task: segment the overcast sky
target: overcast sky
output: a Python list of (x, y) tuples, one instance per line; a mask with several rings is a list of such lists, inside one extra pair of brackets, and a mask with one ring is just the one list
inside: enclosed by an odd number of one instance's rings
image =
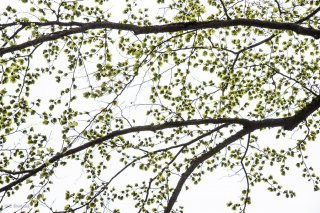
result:
[[(188, 191), (184, 191), (180, 196), (178, 205), (184, 206), (185, 212), (190, 213), (200, 212), (203, 213), (220, 213), (233, 212), (225, 205), (229, 200), (238, 201), (240, 196), (241, 190), (245, 188), (246, 184), (242, 171), (237, 175), (228, 170), (219, 169), (205, 176), (202, 181), (197, 185), (188, 184), (190, 188)], [(282, 197), (278, 197), (266, 190), (267, 186), (264, 184), (258, 185), (252, 189), (252, 204), (247, 207), (247, 213), (254, 213), (286, 212), (295, 213), (320, 213), (320, 192), (313, 192), (313, 185), (305, 179), (301, 177), (301, 172), (293, 166), (285, 177), (279, 176), (280, 184), (296, 191), (297, 197), (289, 199)], [(57, 175), (59, 179), (55, 187), (64, 186), (70, 186), (75, 188), (81, 185), (85, 178), (80, 175), (70, 180), (68, 175), (79, 173), (80, 167), (73, 165), (65, 167), (65, 171), (61, 170)], [(308, 164), (313, 166), (316, 172), (320, 173), (320, 144), (318, 140), (317, 142), (309, 143), (307, 147), (309, 155)], [(287, 143), (293, 142), (288, 139), (285, 141), (274, 141), (275, 134), (274, 131), (263, 131), (259, 140), (263, 144), (269, 144), (274, 147), (283, 146)], [(47, 86), (53, 83), (44, 81), (34, 91), (38, 91), (37, 97), (47, 96), (51, 93), (48, 91), (44, 94), (42, 89), (44, 84), (53, 94), (57, 91), (55, 85)], [(64, 202), (59, 199), (64, 197), (63, 191), (57, 188), (51, 190), (57, 194), (53, 199), (55, 203)], [(16, 5), (17, 0), (1, 0), (2, 7), (7, 4)], [(13, 197), (12, 200), (6, 200), (7, 203), (18, 204), (19, 197)], [(145, 7), (149, 4), (152, 9), (154, 1), (146, 0), (142, 2)], [(112, 11), (122, 11), (118, 9), (120, 4), (113, 2)], [(129, 203), (110, 203), (110, 208), (120, 205), (124, 206)], [(126, 206), (124, 212), (136, 212), (133, 208)], [(270, 174), (278, 174), (277, 168), (270, 168)], [(121, 179), (119, 180), (127, 181), (130, 174)], [(8, 209), (4, 212), (12, 212), (12, 209)]]

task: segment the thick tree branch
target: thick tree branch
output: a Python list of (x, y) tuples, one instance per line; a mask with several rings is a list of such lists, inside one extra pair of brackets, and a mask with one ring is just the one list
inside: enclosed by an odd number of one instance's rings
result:
[[(233, 135), (228, 138), (223, 142), (214, 147), (213, 149), (205, 153), (191, 161), (190, 165), (187, 169), (181, 176), (169, 200), (166, 208), (163, 213), (170, 213), (180, 193), (183, 186), (187, 179), (198, 166), (208, 159), (216, 154), (224, 148), (225, 148), (233, 142), (240, 139), (244, 136), (248, 134), (250, 135), (255, 130), (263, 128), (263, 126), (267, 124), (265, 127), (271, 127), (268, 125), (276, 124), (277, 122), (273, 123), (273, 122), (269, 123), (268, 120), (263, 120), (257, 122), (253, 125), (249, 127), (245, 128)], [(288, 118), (278, 119), (274, 119), (280, 121), (281, 125), (285, 130), (291, 130), (308, 117), (313, 112), (317, 110), (320, 106), (320, 97), (315, 97), (311, 103), (301, 110), (297, 112), (294, 116)], [(247, 199), (248, 193), (250, 191), (247, 191), (246, 199)], [(241, 161), (243, 167), (243, 158)], [(244, 201), (246, 205), (247, 200)], [(244, 169), (244, 170), (246, 174), (246, 170)], [(247, 139), (250, 140), (250, 137)]]
[(222, 150), (224, 148), (231, 144), (233, 142), (241, 138), (247, 134), (250, 133), (256, 129), (253, 128), (245, 128), (231, 136), (221, 143), (214, 147), (214, 148), (191, 161), (190, 165), (187, 169), (181, 176), (170, 198), (166, 208), (165, 207), (164, 213), (170, 213), (173, 207), (173, 206), (177, 199), (185, 182), (187, 179), (196, 168), (205, 161)]
[(287, 118), (287, 122), (285, 124), (284, 122), (283, 128), (286, 130), (292, 130), (300, 123), (305, 120), (306, 120), (307, 117), (317, 110), (320, 106), (320, 96), (318, 96), (312, 100), (312, 102), (302, 109), (297, 112), (294, 116)]
[[(218, 131), (227, 126), (229, 125), (225, 124), (217, 127), (193, 139), (192, 140), (182, 144), (176, 145), (161, 149), (156, 150), (148, 153), (134, 160), (127, 164), (122, 168), (111, 178), (106, 183), (99, 192), (98, 192), (88, 201), (84, 204), (79, 207), (72, 209), (72, 211), (76, 211), (88, 205), (89, 205), (89, 203), (97, 197), (111, 184), (114, 179), (122, 173), (134, 163), (146, 157), (151, 154), (156, 154), (156, 153), (168, 151), (172, 149), (179, 148), (180, 148), (180, 152), (186, 147), (191, 144), (196, 142)], [(66, 213), (66, 211), (59, 211), (57, 212), (53, 212), (56, 213)], [(171, 162), (172, 161), (173, 163), (173, 160), (169, 161)]]
[[(48, 160), (49, 164), (57, 162), (63, 158), (79, 152), (88, 148), (104, 142), (118, 136), (137, 132), (148, 131), (156, 131), (165, 129), (174, 128), (193, 125), (216, 124), (239, 124), (243, 126), (245, 130), (249, 130), (253, 131), (257, 129), (269, 128), (276, 127), (282, 127), (286, 130), (291, 130), (295, 128), (299, 123), (303, 121), (320, 107), (320, 96), (317, 96), (304, 108), (300, 110), (293, 116), (285, 118), (265, 119), (257, 121), (247, 119), (233, 118), (221, 118), (216, 119), (212, 118), (206, 119), (200, 119), (181, 121), (175, 121), (162, 124), (154, 125), (138, 126), (116, 131), (111, 132), (105, 136), (101, 137), (69, 150), (63, 153), (58, 153)], [(0, 192), (6, 191), (10, 189), (15, 185), (19, 184), (48, 166), (49, 165), (45, 163), (32, 170), (27, 174), (26, 174), (12, 182), (0, 188)]]
[[(55, 25), (62, 26), (80, 26), (77, 27), (52, 33), (23, 43), (0, 49), (0, 57), (7, 53), (11, 53), (32, 46), (45, 42), (59, 39), (69, 35), (86, 32), (87, 30), (102, 29), (111, 29), (129, 31), (133, 32), (136, 35), (143, 34), (175, 32), (182, 31), (215, 28), (222, 28), (238, 26), (246, 26), (276, 30), (287, 31), (292, 31), (298, 34), (303, 35), (310, 36), (316, 39), (320, 39), (320, 30), (301, 26), (297, 23), (285, 23), (269, 21), (249, 19), (234, 19), (230, 20), (217, 20), (202, 22), (187, 22), (167, 24), (163, 25), (143, 26), (110, 22), (106, 21), (102, 22), (94, 22), (88, 23), (72, 22), (68, 23), (53, 21), (55, 22), (48, 22), (42, 23), (32, 22), (18, 23), (21, 25), (28, 25), (33, 24), (41, 26), (51, 26)], [(0, 28), (4, 28), (11, 24), (2, 24)]]

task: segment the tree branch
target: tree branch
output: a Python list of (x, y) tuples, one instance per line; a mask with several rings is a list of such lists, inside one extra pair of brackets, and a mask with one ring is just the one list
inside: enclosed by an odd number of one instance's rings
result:
[(320, 5), (318, 8), (311, 13), (305, 17), (296, 22), (298, 24), (300, 24), (309, 19), (315, 15), (320, 11)]
[(245, 175), (246, 181), (246, 192), (244, 201), (244, 205), (242, 211), (244, 213), (245, 213), (246, 208), (248, 203), (249, 203), (250, 184), (250, 183), (247, 171), (244, 164), (244, 160), (247, 154), (249, 147), (250, 141), (250, 137), (251, 133), (249, 133), (248, 136), (247, 145), (246, 143), (245, 151), (241, 159), (240, 163)]
[[(21, 22), (20, 25), (29, 25), (33, 24), (41, 26), (51, 26), (55, 25), (62, 26), (72, 26), (77, 25), (77, 27), (48, 34), (43, 36), (23, 43), (0, 49), (0, 56), (10, 53), (45, 42), (59, 39), (69, 35), (86, 32), (87, 30), (102, 29), (111, 29), (129, 31), (133, 32), (135, 35), (144, 34), (152, 34), (162, 33), (204, 29), (215, 28), (213, 29), (240, 26), (246, 26), (276, 30), (287, 31), (292, 31), (298, 34), (303, 35), (310, 36), (316, 39), (320, 39), (320, 30), (301, 26), (297, 23), (285, 23), (251, 19), (233, 19), (231, 20), (217, 20), (201, 22), (184, 22), (161, 25), (145, 26), (140, 26), (132, 24), (115, 23), (106, 21), (102, 22), (93, 22), (89, 23), (73, 22), (69, 23), (53, 21), (55, 22)], [(318, 12), (319, 8), (311, 14), (314, 14)], [(3, 24), (0, 28), (8, 26)]]
[(205, 153), (191, 161), (190, 165), (187, 169), (181, 176), (170, 198), (166, 208), (165, 207), (164, 213), (170, 213), (173, 207), (173, 206), (177, 199), (185, 182), (187, 179), (196, 168), (206, 160), (213, 156), (233, 142), (241, 138), (247, 134), (250, 133), (256, 129), (252, 128), (245, 128), (240, 131), (226, 139), (225, 141), (219, 144), (209, 151)]
[(283, 128), (286, 130), (292, 130), (300, 123), (305, 120), (306, 120), (307, 117), (317, 110), (320, 106), (320, 96), (316, 96), (312, 101), (312, 102), (302, 109), (297, 112), (294, 116), (287, 118), (287, 122), (285, 124), (284, 122)]
[(223, 1), (224, 0), (220, 0), (220, 2), (223, 8), (225, 15), (227, 18), (227, 20), (231, 20), (231, 18), (228, 13), (228, 11)]
[(170, 198), (167, 206), (163, 213), (168, 213), (172, 210), (173, 206), (177, 199), (185, 182), (195, 169), (206, 160), (213, 156), (233, 142), (241, 138), (247, 134), (251, 134), (255, 130), (263, 128), (263, 126), (268, 127), (272, 127), (269, 125), (274, 125), (278, 122), (273, 123), (271, 120), (275, 121), (279, 121), (285, 130), (291, 130), (297, 126), (301, 122), (306, 119), (306, 118), (320, 107), (320, 95), (319, 97), (314, 98), (311, 103), (291, 117), (279, 119), (267, 119), (257, 122), (251, 126), (246, 127), (228, 138), (223, 142), (219, 144), (211, 150), (203, 154), (199, 157), (191, 161), (190, 165), (187, 169), (181, 176)]
[[(156, 131), (165, 129), (174, 128), (185, 126), (195, 125), (216, 124), (239, 124), (243, 126), (245, 130), (248, 129), (254, 130), (259, 129), (277, 127), (282, 127), (286, 130), (291, 130), (295, 128), (299, 123), (303, 121), (320, 107), (320, 96), (317, 96), (304, 108), (300, 110), (293, 116), (285, 118), (265, 119), (256, 121), (256, 120), (243, 119), (239, 118), (220, 118), (216, 119), (212, 118), (204, 119), (200, 119), (181, 121), (175, 121), (156, 125), (152, 125), (138, 126), (111, 132), (105, 136), (101, 137), (69, 150), (63, 153), (58, 153), (54, 156), (49, 159), (49, 164), (51, 164), (59, 161), (60, 159), (77, 153), (88, 148), (104, 142), (118, 136), (137, 132), (148, 131)], [(6, 191), (10, 189), (14, 186), (24, 181), (30, 177), (36, 174), (40, 171), (49, 165), (45, 163), (32, 170), (27, 174), (26, 174), (12, 182), (0, 188), (0, 192)], [(220, 147), (219, 145), (216, 147)], [(229, 137), (232, 138), (233, 136)]]

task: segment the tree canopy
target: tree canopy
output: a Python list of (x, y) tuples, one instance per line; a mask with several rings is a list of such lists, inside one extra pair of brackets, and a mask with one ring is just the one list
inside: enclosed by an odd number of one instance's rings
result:
[[(24, 198), (21, 210), (27, 212), (43, 208), (53, 212), (120, 212), (116, 207), (109, 209), (108, 204), (129, 199), (138, 212), (183, 212), (183, 208), (179, 202), (179, 195), (187, 188), (199, 183), (203, 177), (221, 167), (241, 175), (244, 179), (240, 199), (228, 202), (229, 208), (241, 212), (246, 212), (247, 205), (251, 203), (251, 189), (259, 184), (264, 184), (268, 190), (278, 196), (295, 197), (295, 192), (282, 186), (275, 175), (268, 172), (271, 167), (277, 168), (282, 175), (286, 175), (290, 169), (289, 162), (293, 162), (315, 191), (319, 190), (319, 177), (308, 162), (307, 145), (319, 139), (320, 117), (320, 32), (320, 1), (290, 0), (248, 0), (244, 1), (226, 0), (159, 0), (155, 1), (131, 0), (122, 1), (104, 0), (19, 0), (7, 2), (0, 12), (0, 190), (0, 210), (7, 210), (9, 201), (19, 195)], [(81, 170), (77, 187), (58, 185), (60, 174), (78, 166)], [(54, 187), (63, 187), (63, 205), (55, 205), (52, 198)], [(269, 131), (270, 144), (261, 144), (261, 135)], [(286, 141), (285, 145), (276, 142), (281, 139)]]

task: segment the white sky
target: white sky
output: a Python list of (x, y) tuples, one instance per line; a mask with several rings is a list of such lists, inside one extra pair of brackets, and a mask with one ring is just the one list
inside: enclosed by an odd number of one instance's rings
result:
[[(229, 200), (238, 201), (242, 189), (244, 189), (246, 183), (242, 174), (235, 176), (229, 171), (218, 169), (215, 172), (205, 175), (202, 181), (197, 185), (187, 184), (190, 188), (187, 192), (182, 192), (176, 205), (183, 205), (186, 213), (193, 213), (197, 212), (206, 213), (221, 213), (232, 212), (226, 205)], [(280, 178), (281, 184), (297, 191), (297, 197), (290, 199), (275, 196), (275, 194), (268, 192), (265, 184), (258, 185), (252, 189), (253, 193), (251, 194), (252, 204), (247, 207), (247, 213), (254, 213), (284, 212), (299, 213), (303, 212), (310, 213), (320, 213), (320, 192), (313, 192), (313, 185), (301, 177), (301, 173), (293, 166), (289, 173), (284, 177)], [(55, 204), (58, 204), (64, 196), (62, 186), (67, 186), (72, 188), (76, 188), (84, 183), (85, 177), (79, 175), (75, 178), (69, 178), (75, 174), (79, 174), (80, 167), (76, 165), (69, 165), (58, 173), (56, 187), (52, 189), (53, 193), (55, 197), (47, 199), (55, 200)], [(309, 156), (308, 163), (313, 166), (316, 172), (320, 173), (320, 143), (318, 141), (307, 145)], [(270, 144), (277, 147), (280, 143), (290, 143), (290, 141), (269, 141), (276, 135), (271, 131), (265, 131), (261, 136), (259, 140), (263, 144)], [(126, 212), (137, 212), (125, 204), (131, 204), (125, 202), (123, 203), (111, 203), (110, 207), (116, 207), (123, 206)], [(5, 202), (19, 205), (20, 195), (22, 200), (25, 194), (21, 193)], [(145, 0), (143, 4), (145, 7), (152, 6), (153, 1)], [(0, 4), (15, 4), (16, 1), (2, 0)], [(121, 182), (128, 180), (128, 174), (124, 177), (120, 177)], [(117, 11), (118, 3), (113, 5), (112, 10)], [(40, 97), (45, 94), (39, 89), (39, 94), (35, 95)], [(276, 169), (270, 168), (270, 173), (277, 173)], [(51, 92), (55, 93), (54, 86), (51, 86)], [(47, 85), (51, 83), (43, 81), (42, 85)], [(6, 212), (12, 212), (13, 208), (9, 208)], [(48, 96), (49, 91), (46, 91), (45, 95)], [(41, 85), (39, 88), (43, 88)]]

